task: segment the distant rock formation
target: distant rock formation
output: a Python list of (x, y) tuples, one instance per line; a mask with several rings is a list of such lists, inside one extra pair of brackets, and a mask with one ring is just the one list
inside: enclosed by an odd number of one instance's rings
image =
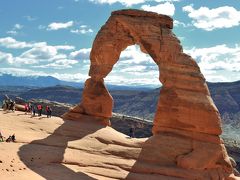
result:
[[(206, 82), (196, 62), (189, 56), (184, 53), (179, 41), (172, 31), (173, 25), (173, 20), (167, 16), (154, 13), (137, 10), (122, 10), (113, 12), (111, 16), (98, 33), (94, 41), (90, 57), (91, 63), (89, 74), (90, 78), (86, 80), (81, 103), (62, 116), (64, 119), (75, 120), (84, 120), (88, 119), (94, 122), (99, 121), (103, 124), (110, 125), (109, 119), (112, 115), (113, 100), (104, 84), (104, 79), (111, 71), (114, 65), (118, 60), (121, 52), (129, 45), (138, 44), (143, 52), (149, 54), (158, 66), (160, 71), (159, 81), (163, 84), (154, 120), (153, 135), (145, 144), (145, 155), (138, 158), (137, 162), (130, 171), (144, 174), (151, 173), (161, 174), (188, 179), (229, 179), (234, 178), (233, 173), (233, 168), (223, 143), (219, 136), (222, 133), (221, 128), (221, 121), (219, 113), (211, 98)], [(151, 164), (158, 165), (157, 169), (151, 169)], [(164, 153), (166, 158), (157, 158)]]

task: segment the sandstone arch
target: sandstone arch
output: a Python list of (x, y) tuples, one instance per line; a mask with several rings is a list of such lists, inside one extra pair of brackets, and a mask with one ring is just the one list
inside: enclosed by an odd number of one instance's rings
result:
[(219, 113), (211, 99), (205, 80), (196, 63), (191, 57), (183, 53), (180, 42), (172, 32), (173, 22), (170, 17), (153, 13), (136, 10), (122, 10), (113, 12), (112, 15), (98, 33), (94, 41), (90, 57), (91, 63), (89, 74), (91, 78), (87, 80), (81, 105), (72, 110), (68, 115), (70, 119), (70, 113), (80, 113), (94, 116), (107, 118), (111, 117), (112, 113), (113, 100), (104, 85), (104, 79), (111, 71), (115, 63), (118, 61), (120, 54), (127, 46), (136, 44), (140, 45), (142, 51), (149, 54), (158, 66), (161, 71), (160, 80), (163, 85), (154, 121), (153, 133), (156, 134), (162, 129), (171, 128), (217, 135), (221, 134), (220, 121)]
[[(172, 164), (177, 164), (177, 167), (198, 170), (202, 173), (206, 173), (206, 169), (210, 169), (210, 174), (205, 176), (224, 177), (228, 177), (232, 172), (232, 168), (224, 146), (219, 136), (221, 133), (220, 118), (219, 113), (212, 100), (205, 80), (196, 62), (189, 56), (184, 54), (180, 42), (171, 30), (173, 27), (173, 21), (170, 17), (153, 13), (136, 10), (121, 10), (113, 12), (111, 16), (98, 33), (94, 41), (90, 57), (91, 63), (89, 74), (90, 78), (86, 80), (81, 103), (67, 113), (63, 115), (64, 119), (76, 120), (87, 119), (108, 125), (109, 119), (112, 115), (113, 100), (104, 84), (104, 79), (111, 71), (114, 65), (118, 61), (121, 51), (130, 45), (138, 44), (143, 52), (148, 53), (159, 67), (160, 71), (160, 75), (159, 79), (163, 86), (161, 90), (160, 96), (154, 120), (153, 135), (153, 139), (159, 138), (159, 134), (176, 142), (186, 138), (188, 139), (187, 145), (187, 150), (178, 149), (179, 146), (174, 147), (174, 143), (171, 144), (175, 150), (177, 155), (170, 158)], [(159, 164), (165, 163), (159, 160)], [(218, 174), (217, 176), (212, 174)]]

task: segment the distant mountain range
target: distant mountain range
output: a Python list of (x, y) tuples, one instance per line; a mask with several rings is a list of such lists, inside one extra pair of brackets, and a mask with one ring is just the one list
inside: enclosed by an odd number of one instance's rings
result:
[[(84, 84), (84, 82), (75, 82), (63, 81), (51, 76), (15, 76), (8, 74), (0, 74), (0, 88), (3, 86), (14, 86), (38, 88), (45, 87), (50, 87), (59, 85), (64, 86), (71, 86), (77, 88), (83, 88)], [(140, 90), (144, 91), (146, 90), (153, 89), (153, 86), (149, 87), (148, 85), (130, 86), (123, 86), (119, 85), (107, 84), (108, 89), (117, 90)]]
[(64, 85), (76, 87), (83, 87), (83, 83), (79, 83), (73, 82), (63, 81), (58, 79), (51, 76), (15, 76), (8, 74), (4, 74), (0, 75), (0, 86), (19, 86), (38, 87), (47, 87), (59, 85)]

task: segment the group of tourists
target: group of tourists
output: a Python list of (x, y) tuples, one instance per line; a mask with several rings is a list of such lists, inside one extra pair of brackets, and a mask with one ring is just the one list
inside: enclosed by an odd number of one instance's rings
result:
[[(24, 110), (25, 114), (26, 114), (30, 113), (32, 116), (36, 116), (36, 112), (38, 116), (41, 117), (44, 111), (43, 105), (40, 103), (35, 103), (27, 102), (25, 103), (24, 104)], [(16, 108), (16, 104), (14, 100), (10, 99), (6, 94), (2, 104), (2, 109), (5, 111), (10, 111), (14, 112)], [(45, 113), (47, 116), (47, 118), (51, 118), (52, 114), (52, 108), (48, 105), (46, 105), (45, 108)], [(23, 109), (22, 107), (20, 108), (17, 106), (18, 109)], [(20, 104), (22, 104), (21, 102)]]
[(15, 101), (11, 99), (6, 95), (5, 94), (5, 99), (3, 100), (2, 107), (3, 110), (12, 111), (14, 112), (15, 110)]
[[(42, 104), (37, 104), (37, 105), (30, 103), (25, 103), (24, 108), (25, 114), (26, 114), (30, 113), (32, 116), (36, 116), (36, 112), (40, 118), (41, 115), (42, 116), (43, 111), (43, 107)], [(50, 118), (52, 114), (52, 110), (50, 106), (46, 105), (45, 110), (45, 112), (47, 116), (47, 118)]]
[(0, 130), (0, 142), (15, 142), (16, 140), (15, 134), (11, 135), (5, 140), (4, 141), (5, 138), (2, 134)]

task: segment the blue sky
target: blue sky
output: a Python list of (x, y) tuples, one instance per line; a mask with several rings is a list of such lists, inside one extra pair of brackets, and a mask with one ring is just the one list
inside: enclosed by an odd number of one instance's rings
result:
[[(88, 76), (89, 62), (89, 55), (93, 41), (98, 31), (114, 10), (130, 8), (147, 10), (169, 15), (174, 19), (174, 32), (181, 41), (184, 51), (189, 54), (196, 60), (200, 67), (202, 72), (208, 81), (216, 82), (225, 81), (233, 81), (240, 80), (240, 2), (237, 0), (213, 1), (205, 0), (198, 1), (176, 0), (47, 0), (43, 0), (39, 1), (35, 0), (0, 0), (0, 20), (1, 24), (0, 33), (0, 74), (6, 73), (20, 76), (37, 75), (50, 75), (63, 80), (74, 81), (84, 81)], [(138, 85), (142, 84), (149, 85), (159, 85), (158, 78), (158, 69), (151, 58), (147, 55), (141, 52), (138, 46), (129, 46), (126, 50), (121, 53), (120, 59), (109, 76), (105, 79), (108, 83), (117, 84)]]

